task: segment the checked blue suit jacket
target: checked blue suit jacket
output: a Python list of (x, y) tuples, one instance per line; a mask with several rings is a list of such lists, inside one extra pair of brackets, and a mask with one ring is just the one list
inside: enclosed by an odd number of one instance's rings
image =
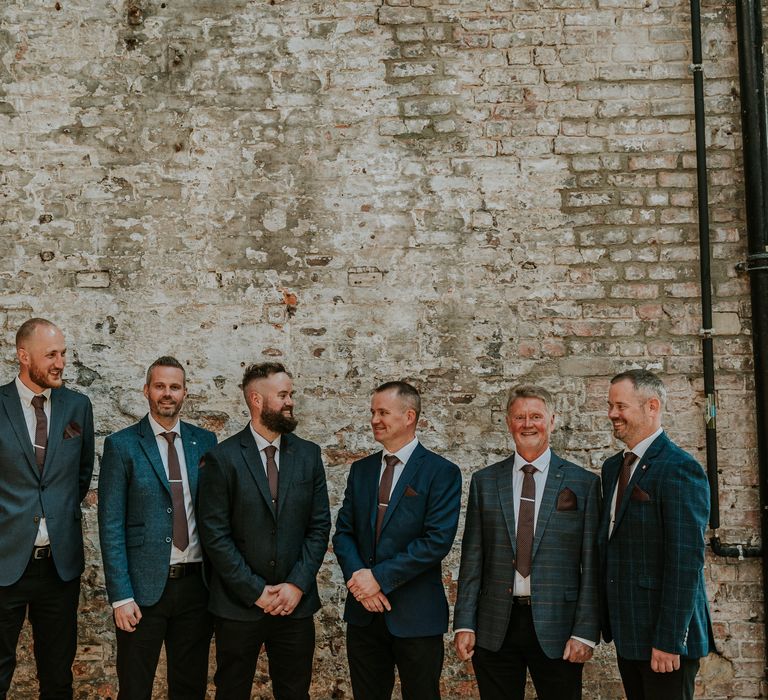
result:
[[(532, 615), (538, 643), (549, 658), (561, 658), (569, 637), (574, 636), (597, 642), (599, 638), (598, 582), (599, 566), (596, 541), (600, 504), (599, 477), (576, 465), (552, 453), (534, 534), (531, 576)], [(471, 481), (462, 549), (457, 598), (454, 614), (454, 628), (475, 630), (477, 645), (494, 652), (499, 650), (506, 635), (512, 608), (516, 553), (516, 533), (513, 484), (514, 455), (473, 474)]]
[[(461, 476), (458, 466), (418, 444), (405, 466), (392, 493), (382, 526), (379, 542), (374, 541), (382, 451), (352, 463), (342, 506), (338, 515), (333, 542), (334, 551), (347, 582), (358, 569), (370, 568), (393, 610), (383, 613), (391, 635), (404, 638), (440, 635), (448, 629), (448, 606), (442, 580), (441, 563), (450, 550), (456, 533), (460, 508)], [(369, 625), (374, 616), (348, 593), (343, 617), (350, 625), (363, 626)]]
[(38, 469), (15, 382), (0, 386), (0, 586), (9, 586), (19, 580), (28, 564), (39, 527), (40, 516), (45, 516), (54, 564), (61, 579), (67, 582), (80, 576), (84, 568), (84, 555), (81, 522), (81, 502), (88, 491), (94, 464), (94, 430), (91, 401), (84, 395), (63, 387), (51, 390), (51, 416), (45, 460), (42, 472)]
[(606, 504), (601, 521), (599, 537), (602, 586), (602, 630), (605, 641), (614, 641), (619, 656), (632, 660), (650, 660), (652, 648), (692, 658), (700, 658), (715, 650), (704, 579), (705, 531), (709, 515), (709, 487), (705, 472), (695, 459), (672, 442), (664, 432), (650, 446), (636, 467), (620, 504), (613, 531), (609, 538), (610, 504), (616, 486), (623, 457), (621, 452), (608, 459), (603, 465), (602, 476)]
[[(173, 521), (171, 491), (155, 436), (147, 415), (139, 422), (109, 436), (105, 442), (99, 478), (98, 499), (99, 534), (108, 598), (112, 602), (133, 598), (139, 606), (154, 605), (160, 598), (166, 586), (171, 553)], [(193, 504), (197, 493), (199, 464), (203, 455), (216, 445), (216, 436), (212, 432), (182, 421), (180, 432)]]

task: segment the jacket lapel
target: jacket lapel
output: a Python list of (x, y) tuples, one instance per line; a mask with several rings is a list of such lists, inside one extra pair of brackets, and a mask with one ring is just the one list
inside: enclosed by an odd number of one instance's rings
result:
[(65, 413), (66, 401), (62, 392), (58, 389), (52, 389), (51, 394), (51, 415), (43, 471), (44, 474), (55, 462), (55, 454), (63, 439), (63, 434), (65, 426)]
[(138, 441), (148, 460), (152, 468), (155, 472), (160, 482), (170, 495), (170, 487), (157, 443), (157, 439), (154, 434), (147, 414), (137, 424)]
[(364, 477), (363, 492), (367, 495), (371, 537), (371, 546), (375, 548), (376, 530), (376, 522), (378, 510), (378, 494), (383, 450), (376, 453), (366, 458), (366, 463), (363, 471)]
[(15, 434), (19, 444), (21, 451), (24, 455), (28, 464), (38, 479), (40, 478), (40, 472), (36, 464), (33, 447), (29, 435), (18, 392), (14, 381), (2, 387), (2, 392), (0, 392), (0, 398), (4, 409), (8, 417), (8, 421)]
[[(391, 494), (385, 515), (382, 524), (382, 532), (383, 532), (402, 498), (407, 487), (418, 469), (421, 462), (427, 454), (426, 449), (419, 443), (416, 447), (405, 465), (403, 470)], [(374, 529), (375, 527), (375, 513), (374, 515)], [(378, 477), (377, 479), (377, 492), (378, 490)]]
[(562, 470), (563, 460), (552, 452), (541, 502), (535, 528), (531, 559), (535, 559), (536, 553), (549, 519), (554, 509), (558, 494), (561, 489), (563, 481), (563, 474)]
[[(290, 434), (283, 434), (281, 438), (279, 458), (278, 485), (278, 506), (277, 513), (281, 514), (287, 495), (288, 491), (296, 473), (296, 461), (298, 456), (295, 443)], [(268, 487), (268, 478), (267, 481), (267, 489)]]
[[(631, 499), (631, 494), (634, 487), (640, 483), (652, 467), (653, 461), (665, 446), (668, 440), (666, 435), (663, 431), (651, 444), (646, 451), (642, 458), (637, 464), (624, 492), (621, 504), (619, 504), (617, 515), (614, 524), (612, 535), (615, 534)], [(613, 495), (613, 491), (611, 491), (611, 500)]]
[[(276, 519), (276, 512), (272, 500), (267, 477), (259, 449), (248, 425), (240, 432), (242, 456), (245, 464), (254, 479), (263, 498), (273, 517)], [(281, 453), (281, 468), (283, 456)]]
[(198, 475), (198, 466), (202, 456), (201, 451), (196, 439), (192, 437), (189, 425), (182, 421), (181, 436), (187, 473), (187, 477), (193, 502), (194, 504), (197, 491)]
[(513, 551), (513, 556), (516, 556), (516, 524), (514, 508), (514, 493), (513, 482), (514, 454), (500, 464), (497, 474), (497, 490), (500, 502), (502, 513), (505, 521), (510, 543)]

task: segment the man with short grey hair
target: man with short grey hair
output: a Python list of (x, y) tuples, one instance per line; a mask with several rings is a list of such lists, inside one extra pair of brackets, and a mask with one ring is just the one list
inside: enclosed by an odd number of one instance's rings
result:
[(648, 370), (632, 369), (612, 377), (608, 398), (608, 413), (615, 437), (627, 447), (606, 461), (601, 473), (605, 499), (599, 534), (601, 558), (602, 632), (605, 641), (615, 641), (618, 664), (628, 700), (692, 700), (699, 659), (715, 649), (704, 579), (705, 531), (709, 515), (709, 488), (705, 472), (695, 459), (671, 441), (660, 425), (667, 392), (660, 378)]
[(524, 700), (526, 671), (530, 672), (539, 700), (579, 700), (583, 667), (599, 638), (597, 534), (600, 494), (597, 476), (555, 454), (549, 445), (555, 421), (552, 397), (545, 389), (531, 384), (513, 387), (508, 399), (506, 422), (515, 443), (515, 454), (474, 474), (470, 486), (454, 617), (455, 647), (460, 660), (472, 660), (482, 700)]

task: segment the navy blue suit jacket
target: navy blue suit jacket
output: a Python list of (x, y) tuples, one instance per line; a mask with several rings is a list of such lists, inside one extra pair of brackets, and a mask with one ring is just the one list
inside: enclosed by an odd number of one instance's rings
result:
[(41, 515), (46, 518), (53, 560), (60, 578), (65, 581), (76, 579), (84, 570), (84, 559), (81, 520), (81, 502), (88, 491), (94, 463), (94, 432), (91, 402), (86, 396), (62, 387), (52, 389), (50, 398), (51, 416), (45, 460), (42, 475), (38, 468), (16, 386), (13, 380), (0, 388), (0, 586), (8, 586), (18, 581), (28, 564), (37, 534)]
[[(105, 442), (99, 478), (99, 499), (98, 506), (100, 542), (109, 602), (133, 598), (139, 606), (154, 605), (160, 598), (166, 586), (171, 553), (173, 520), (170, 486), (149, 418), (145, 415), (139, 422), (109, 436)], [(216, 437), (212, 432), (182, 421), (180, 432), (192, 498), (194, 504), (198, 483), (198, 466), (203, 455), (216, 445)]]
[(318, 445), (292, 434), (284, 434), (281, 439), (277, 509), (273, 506), (267, 477), (258, 447), (248, 425), (244, 430), (227, 439), (206, 455), (201, 470), (198, 515), (198, 525), (203, 544), (212, 566), (210, 582), (210, 610), (216, 615), (228, 619), (246, 621), (258, 620), (266, 614), (255, 603), (266, 586), (285, 582), (293, 584), (304, 592), (291, 617), (309, 617), (320, 608), (316, 577), (326, 552), (331, 523), (325, 473)]
[(709, 515), (709, 487), (705, 472), (695, 459), (676, 445), (663, 432), (650, 446), (636, 467), (620, 504), (614, 528), (609, 538), (610, 506), (622, 463), (622, 452), (607, 459), (601, 471), (605, 502), (598, 537), (602, 572), (602, 633), (606, 641), (614, 640), (618, 655), (631, 660), (650, 660), (652, 648), (692, 658), (704, 657), (714, 646), (704, 578), (705, 532)]
[[(407, 638), (444, 634), (448, 625), (448, 607), (442, 580), (441, 563), (450, 550), (456, 533), (460, 509), (461, 477), (458, 466), (419, 445), (409, 459), (392, 493), (383, 523), (379, 543), (374, 540), (382, 453), (378, 452), (354, 463), (350, 471), (343, 503), (338, 515), (333, 542), (334, 550), (346, 581), (359, 569), (370, 568), (392, 607), (391, 612), (384, 612), (387, 627), (394, 636)], [(373, 616), (351, 595), (347, 595), (344, 618), (351, 625), (364, 626), (371, 622)]]

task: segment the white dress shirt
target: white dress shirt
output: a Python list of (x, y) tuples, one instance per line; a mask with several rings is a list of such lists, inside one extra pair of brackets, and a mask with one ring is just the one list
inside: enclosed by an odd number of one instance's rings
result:
[(394, 469), (392, 485), (390, 492), (390, 498), (403, 471), (408, 460), (420, 442), (415, 436), (413, 440), (394, 453), (390, 452), (385, 449), (382, 453), (379, 481), (380, 482), (386, 466), (385, 456), (392, 455), (396, 456), (400, 460)]
[(254, 429), (252, 424), (249, 423), (249, 427), (258, 447), (265, 473), (268, 475), (267, 468), (267, 460), (265, 452), (265, 448), (270, 445), (274, 446), (276, 450), (274, 457), (279, 473), (280, 459), (281, 435), (278, 435), (272, 443), (262, 436)]
[[(33, 446), (35, 445), (35, 437), (37, 421), (36, 417), (35, 410), (31, 403), (33, 398), (38, 395), (26, 386), (17, 375), (15, 381), (16, 387), (18, 392), (23, 413), (30, 440)], [(44, 546), (50, 544), (46, 521), (44, 512), (42, 513), (40, 519), (38, 530), (34, 544), (34, 546)], [(47, 388), (42, 393), (46, 398), (43, 408), (47, 418), (48, 428), (50, 432), (51, 415), (51, 389)]]
[[(641, 461), (645, 453), (650, 446), (663, 431), (661, 427), (651, 435), (638, 443), (631, 449), (625, 448), (623, 452), (625, 456), (629, 451), (636, 455), (636, 459), (631, 466), (629, 479), (631, 480), (636, 468)], [(615, 488), (614, 488), (610, 505), (610, 512), (609, 537), (613, 530), (614, 526), (616, 506), (616, 502), (618, 487), (618, 480)]]

